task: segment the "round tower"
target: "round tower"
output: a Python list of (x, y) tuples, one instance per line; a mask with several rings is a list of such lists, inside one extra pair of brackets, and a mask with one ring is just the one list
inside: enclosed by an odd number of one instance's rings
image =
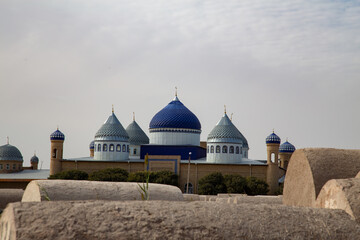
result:
[(37, 170), (38, 168), (39, 159), (36, 155), (36, 153), (34, 153), (34, 155), (30, 160), (31, 166), (33, 170)]
[(90, 142), (89, 147), (90, 153), (90, 157), (94, 157), (94, 140)]
[(296, 149), (292, 144), (287, 141), (285, 143), (281, 144), (279, 149), (280, 165), (282, 168), (287, 169), (287, 167), (289, 163), (291, 157), (293, 153)]
[(51, 151), (50, 170), (50, 175), (52, 175), (58, 173), (62, 171), (62, 165), (61, 161), (63, 157), (63, 145), (65, 138), (64, 134), (58, 129), (50, 135), (51, 147)]
[(279, 171), (279, 165), (278, 161), (279, 153), (279, 148), (281, 140), (274, 132), (266, 138), (267, 154), (267, 175), (266, 180), (269, 186), (269, 194), (273, 194), (278, 188), (278, 181), (280, 172)]

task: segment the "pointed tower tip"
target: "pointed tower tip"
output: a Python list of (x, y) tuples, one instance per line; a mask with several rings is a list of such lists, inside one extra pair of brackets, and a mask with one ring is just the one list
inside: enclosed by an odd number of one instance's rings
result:
[(114, 113), (114, 105), (112, 103), (112, 113)]
[(177, 97), (177, 87), (175, 85), (175, 97)]
[(7, 144), (9, 144), (9, 136), (7, 136)]
[(133, 112), (133, 121), (135, 121), (135, 112)]
[(224, 105), (224, 114), (226, 114), (226, 105)]

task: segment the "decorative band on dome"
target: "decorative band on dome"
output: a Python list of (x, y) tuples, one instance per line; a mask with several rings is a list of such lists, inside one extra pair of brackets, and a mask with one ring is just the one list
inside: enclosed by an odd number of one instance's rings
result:
[(201, 130), (194, 129), (178, 128), (157, 128), (151, 129), (150, 127), (149, 131), (150, 133), (155, 132), (180, 132), (195, 133), (199, 133), (200, 135), (201, 131)]
[(62, 132), (57, 129), (57, 130), (50, 135), (50, 140), (65, 140), (65, 136)]

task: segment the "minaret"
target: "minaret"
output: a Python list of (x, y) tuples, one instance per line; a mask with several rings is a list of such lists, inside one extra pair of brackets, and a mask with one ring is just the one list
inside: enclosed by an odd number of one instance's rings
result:
[(89, 146), (90, 153), (90, 157), (94, 157), (94, 140), (92, 141), (91, 142)]
[(62, 171), (62, 165), (61, 161), (63, 158), (63, 145), (65, 138), (64, 134), (58, 129), (50, 135), (51, 145), (51, 151), (50, 170), (50, 175), (52, 175), (58, 173)]
[(34, 154), (34, 155), (30, 160), (31, 166), (33, 170), (37, 170), (38, 168), (39, 159), (36, 155), (36, 151)]
[(267, 154), (267, 173), (266, 182), (268, 183), (269, 187), (269, 194), (273, 194), (278, 188), (279, 170), (279, 165), (278, 161), (279, 155), (279, 148), (281, 140), (274, 132), (266, 138)]

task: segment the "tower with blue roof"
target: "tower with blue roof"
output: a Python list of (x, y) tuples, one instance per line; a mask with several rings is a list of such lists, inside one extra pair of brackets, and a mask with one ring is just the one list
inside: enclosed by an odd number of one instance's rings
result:
[(282, 143), (279, 148), (279, 150), (280, 166), (286, 170), (289, 163), (291, 157), (293, 153), (296, 149), (295, 146), (286, 140), (286, 142)]
[(63, 158), (63, 146), (65, 138), (65, 136), (57, 127), (57, 130), (50, 135), (51, 146), (51, 150), (50, 169), (50, 175), (52, 175), (58, 173), (62, 171), (62, 165), (61, 161)]

